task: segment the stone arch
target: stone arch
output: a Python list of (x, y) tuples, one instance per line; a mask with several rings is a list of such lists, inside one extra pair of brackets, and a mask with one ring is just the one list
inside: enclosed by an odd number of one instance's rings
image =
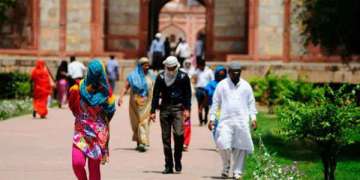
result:
[[(158, 22), (160, 11), (164, 5), (165, 5), (172, 0), (141, 0), (142, 4), (140, 5), (143, 7), (141, 11), (146, 13), (141, 14), (141, 17), (147, 20), (145, 23), (142, 23), (142, 26), (146, 26), (141, 28), (143, 30), (147, 30), (147, 32), (142, 34), (142, 39), (144, 39), (146, 43), (143, 43), (148, 46), (151, 41), (151, 40), (157, 31), (158, 30), (159, 22)], [(212, 56), (212, 47), (213, 31), (214, 7), (213, 0), (197, 0), (199, 3), (203, 5), (206, 9), (206, 14), (207, 20), (206, 27), (207, 35), (206, 39), (208, 39), (206, 46), (207, 50), (207, 56), (210, 57)], [(144, 46), (144, 51), (146, 51), (146, 49)]]

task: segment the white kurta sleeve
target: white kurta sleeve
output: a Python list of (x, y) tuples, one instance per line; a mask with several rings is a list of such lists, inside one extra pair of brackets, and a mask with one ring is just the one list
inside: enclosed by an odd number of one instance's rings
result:
[(256, 116), (257, 112), (256, 107), (256, 103), (252, 88), (251, 87), (249, 84), (249, 91), (248, 96), (247, 100), (248, 98), (248, 104), (247, 102), (248, 107), (251, 120), (256, 120)]
[(212, 98), (212, 105), (209, 113), (210, 117), (210, 121), (215, 121), (217, 112), (219, 108), (219, 107), (221, 104), (221, 91), (218, 90), (221, 88), (217, 87), (216, 88)]

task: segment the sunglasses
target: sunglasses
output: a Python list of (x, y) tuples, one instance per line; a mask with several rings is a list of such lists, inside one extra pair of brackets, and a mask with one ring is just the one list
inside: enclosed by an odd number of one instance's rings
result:
[(177, 67), (178, 66), (173, 66), (175, 67), (167, 67), (165, 68), (169, 71), (175, 71)]

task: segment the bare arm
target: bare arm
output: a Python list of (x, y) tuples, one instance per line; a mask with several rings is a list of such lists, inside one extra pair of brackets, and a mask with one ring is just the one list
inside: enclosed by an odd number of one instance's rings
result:
[(123, 98), (128, 91), (129, 91), (130, 87), (130, 85), (128, 81), (126, 79), (125, 84), (123, 88), (120, 93), (120, 96), (118, 102), (118, 106), (121, 106), (123, 103)]

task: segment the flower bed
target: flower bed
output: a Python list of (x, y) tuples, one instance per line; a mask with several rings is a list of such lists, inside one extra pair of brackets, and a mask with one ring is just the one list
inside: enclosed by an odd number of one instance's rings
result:
[(0, 121), (3, 120), (13, 117), (29, 113), (33, 112), (32, 111), (32, 100), (29, 98), (25, 98), (27, 99), (21, 99), (23, 100), (18, 99), (4, 100), (0, 100)]

